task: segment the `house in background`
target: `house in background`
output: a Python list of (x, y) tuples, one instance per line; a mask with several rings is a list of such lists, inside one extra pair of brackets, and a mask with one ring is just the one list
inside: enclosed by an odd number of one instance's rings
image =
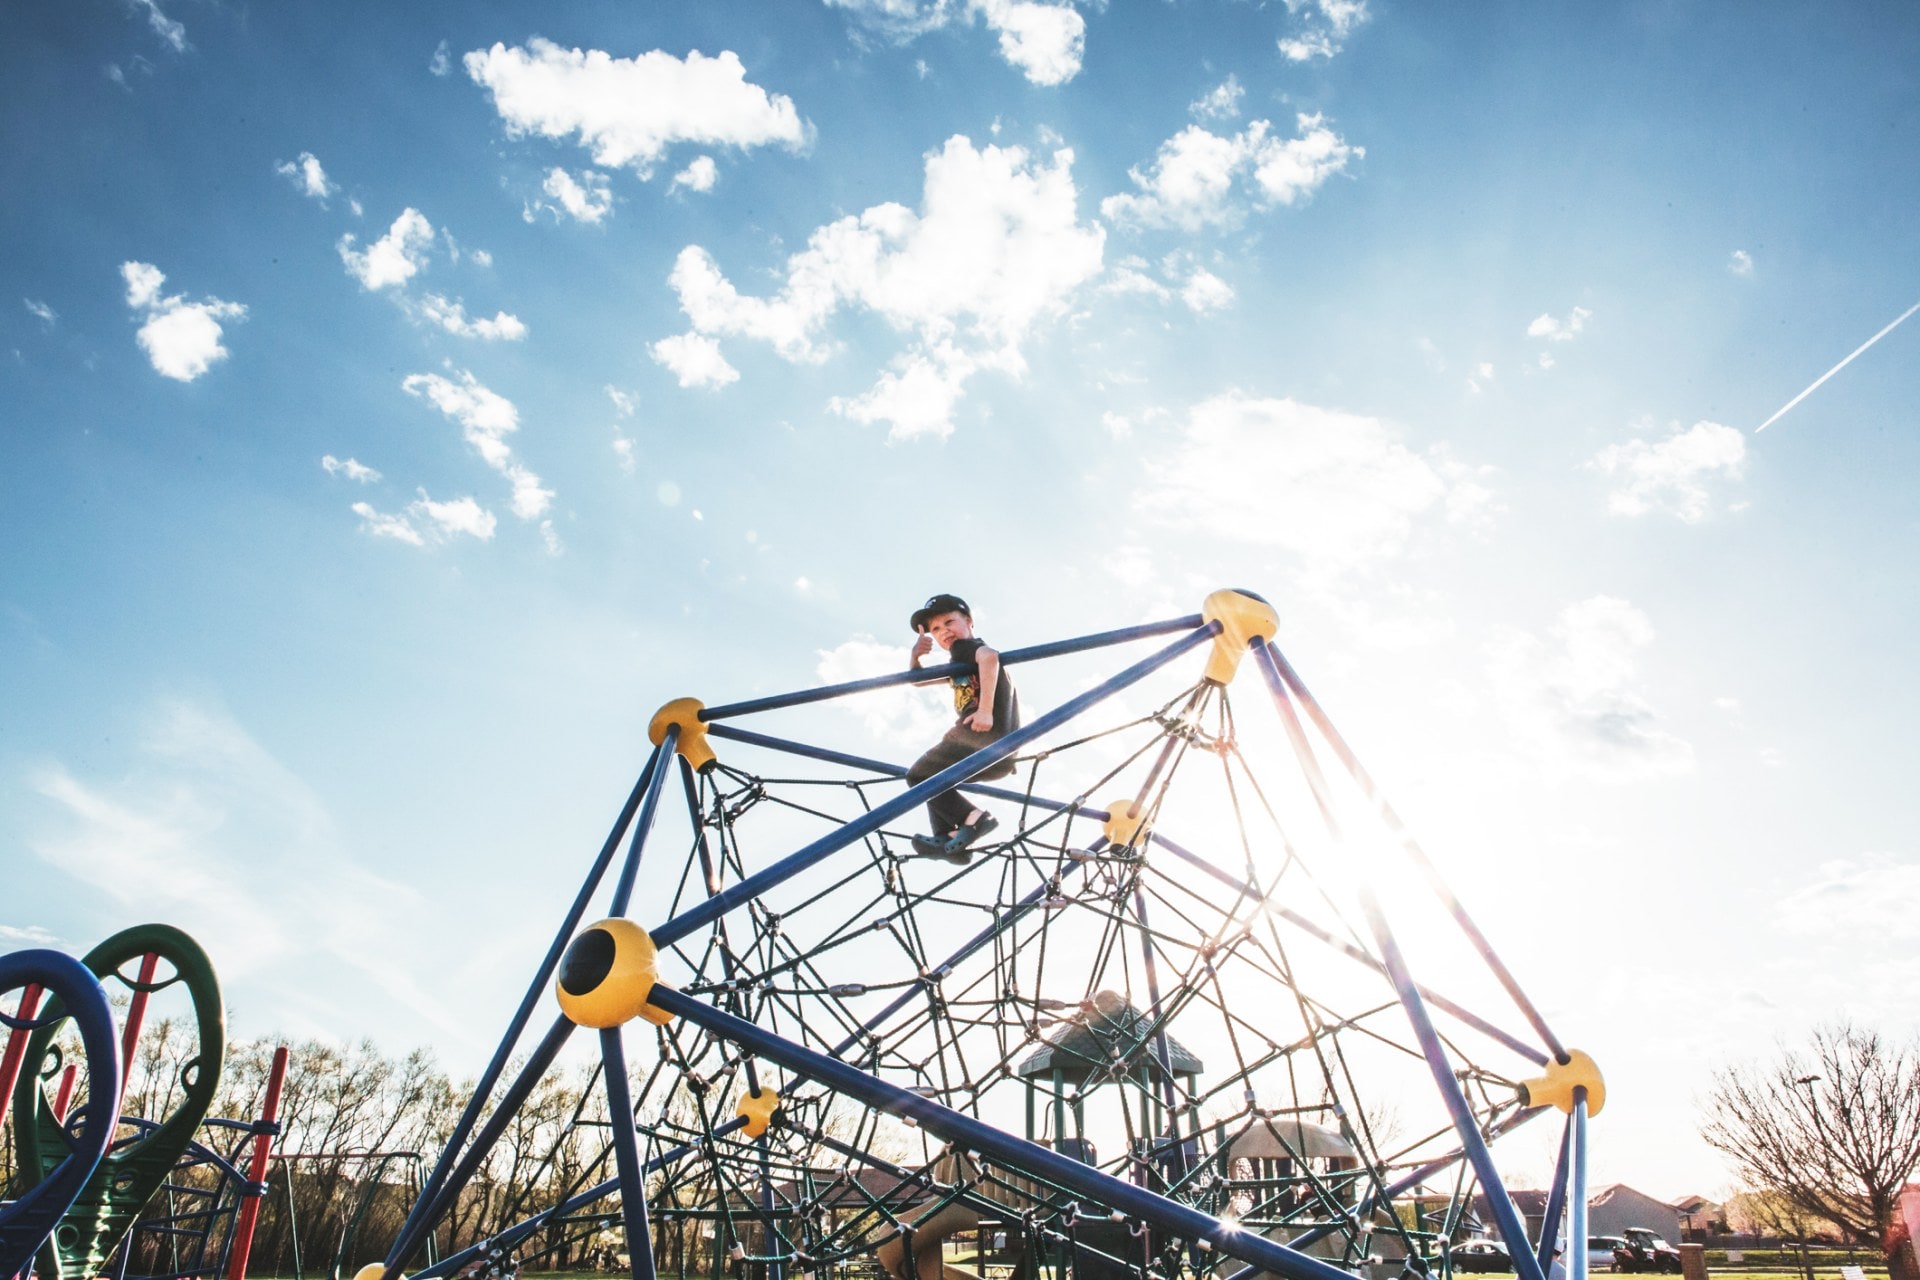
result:
[[(1622, 1235), (1627, 1227), (1645, 1227), (1671, 1242), (1681, 1240), (1682, 1214), (1679, 1208), (1622, 1184), (1614, 1184), (1594, 1190), (1588, 1201), (1588, 1228), (1590, 1236)], [(1528, 1238), (1537, 1240), (1543, 1224), (1548, 1193), (1540, 1190), (1517, 1190), (1509, 1193), (1524, 1223)], [(1486, 1234), (1494, 1236), (1497, 1232), (1485, 1193), (1474, 1196), (1472, 1211)], [(1563, 1216), (1559, 1232), (1564, 1236), (1567, 1224)], [(1707, 1215), (1700, 1214), (1700, 1224), (1704, 1229)], [(1713, 1206), (1714, 1217), (1718, 1212), (1718, 1206)]]
[(1689, 1241), (1703, 1241), (1707, 1235), (1723, 1233), (1727, 1230), (1722, 1206), (1703, 1196), (1691, 1195), (1674, 1202), (1673, 1206), (1680, 1219), (1681, 1239)]
[(1643, 1227), (1670, 1241), (1680, 1240), (1681, 1216), (1676, 1207), (1623, 1184), (1613, 1184), (1594, 1191), (1589, 1200), (1588, 1221), (1590, 1235), (1622, 1235), (1628, 1227)]
[[(1523, 1221), (1527, 1237), (1532, 1240), (1538, 1239), (1544, 1220), (1549, 1192), (1541, 1190), (1513, 1190), (1509, 1195)], [(1473, 1198), (1471, 1210), (1485, 1234), (1493, 1237), (1498, 1231), (1485, 1192), (1478, 1192)]]

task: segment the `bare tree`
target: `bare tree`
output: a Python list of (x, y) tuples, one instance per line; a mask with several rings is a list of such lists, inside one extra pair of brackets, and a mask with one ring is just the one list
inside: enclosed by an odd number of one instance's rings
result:
[(1807, 1048), (1786, 1050), (1772, 1063), (1719, 1070), (1706, 1101), (1702, 1137), (1730, 1159), (1739, 1178), (1751, 1188), (1772, 1194), (1811, 1218), (1835, 1226), (1844, 1238), (1886, 1249), (1893, 1280), (1920, 1280), (1910, 1249), (1892, 1249), (1898, 1193), (1920, 1164), (1920, 1042), (1892, 1043), (1877, 1032), (1843, 1023), (1814, 1030)]

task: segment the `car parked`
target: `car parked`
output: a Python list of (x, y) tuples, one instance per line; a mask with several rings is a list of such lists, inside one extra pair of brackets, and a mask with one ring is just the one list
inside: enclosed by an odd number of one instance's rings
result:
[(1473, 1240), (1456, 1245), (1451, 1248), (1452, 1269), (1456, 1272), (1484, 1273), (1489, 1272), (1509, 1273), (1514, 1270), (1510, 1254), (1502, 1244), (1487, 1240)]
[(1615, 1261), (1615, 1251), (1627, 1247), (1628, 1242), (1622, 1236), (1590, 1236), (1588, 1240), (1588, 1254), (1589, 1270), (1613, 1270)]
[(1683, 1271), (1678, 1249), (1648, 1229), (1634, 1227), (1625, 1230), (1626, 1240), (1614, 1250), (1614, 1269), (1623, 1273), (1651, 1272), (1679, 1274)]

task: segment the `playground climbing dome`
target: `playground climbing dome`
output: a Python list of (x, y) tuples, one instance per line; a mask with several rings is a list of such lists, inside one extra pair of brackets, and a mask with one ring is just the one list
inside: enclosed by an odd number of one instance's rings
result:
[[(419, 1264), (434, 1229), (576, 1031), (596, 1038), (606, 1118), (590, 1159), (561, 1198), (497, 1225), (480, 1244), (408, 1274), (428, 1277), (535, 1267), (560, 1238), (617, 1261), (634, 1275), (1040, 1280), (1286, 1276), (1291, 1280), (1445, 1274), (1448, 1242), (1482, 1228), (1506, 1240), (1522, 1280), (1542, 1280), (1565, 1213), (1574, 1280), (1584, 1280), (1586, 1120), (1605, 1100), (1593, 1060), (1560, 1042), (1278, 647), (1276, 611), (1251, 592), (1220, 590), (1198, 614), (1004, 652), (1005, 665), (1103, 661), (1108, 675), (942, 774), (908, 788), (903, 766), (769, 731), (783, 711), (959, 673), (951, 664), (719, 706), (684, 697), (663, 705), (648, 726), (653, 749), (386, 1260), (364, 1268), (360, 1280), (390, 1279)], [(1502, 1183), (1492, 1145), (1542, 1114), (1561, 1117), (1561, 1152), (1545, 1224), (1530, 1238)], [(957, 784), (996, 810), (1002, 826), (961, 865), (910, 854), (925, 799)], [(1007, 758), (1017, 769), (997, 786), (966, 781)], [(1477, 1189), (1491, 1220), (1468, 1217)]]

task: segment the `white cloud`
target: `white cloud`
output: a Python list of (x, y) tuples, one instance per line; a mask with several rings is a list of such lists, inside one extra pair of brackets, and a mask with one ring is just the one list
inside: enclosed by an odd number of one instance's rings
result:
[(612, 211), (612, 196), (609, 177), (592, 169), (583, 171), (577, 181), (562, 168), (554, 167), (548, 174), (542, 190), (558, 204), (545, 206), (576, 220), (592, 224), (599, 223)]
[(493, 538), (497, 523), (495, 515), (481, 507), (475, 499), (469, 496), (443, 502), (433, 501), (422, 490), (420, 498), (408, 506), (409, 513), (422, 520), (443, 537), (465, 534), (484, 541)]
[(711, 156), (700, 155), (672, 178), (671, 188), (685, 188), (702, 194), (712, 190), (717, 180), (717, 165)]
[(184, 382), (192, 382), (229, 354), (221, 342), (224, 330), (221, 322), (244, 320), (248, 311), (244, 305), (211, 298), (189, 303), (183, 295), (162, 295), (165, 275), (150, 264), (128, 261), (120, 269), (127, 288), (127, 305), (146, 317), (135, 338), (159, 374)]
[(1550, 342), (1565, 342), (1573, 340), (1583, 329), (1592, 312), (1587, 308), (1575, 306), (1564, 319), (1558, 319), (1548, 313), (1543, 313), (1530, 322), (1526, 331), (1528, 337), (1543, 338)]
[(953, 431), (952, 416), (967, 381), (979, 367), (978, 363), (950, 344), (941, 343), (929, 350), (915, 350), (902, 354), (869, 390), (855, 397), (833, 397), (828, 406), (834, 412), (865, 424), (888, 423), (890, 439), (906, 439), (922, 435), (944, 438)]
[(1322, 115), (1302, 113), (1296, 117), (1297, 136), (1288, 140), (1273, 135), (1271, 122), (1258, 119), (1237, 135), (1226, 137), (1192, 124), (1162, 144), (1149, 170), (1131, 169), (1128, 174), (1140, 191), (1109, 196), (1100, 205), (1103, 215), (1117, 222), (1197, 231), (1208, 226), (1231, 225), (1243, 218), (1245, 201), (1236, 198), (1236, 190), (1246, 190), (1254, 206), (1296, 205), (1366, 152), (1347, 143), (1325, 124)]
[(809, 132), (790, 99), (747, 82), (741, 59), (729, 50), (711, 58), (693, 50), (684, 61), (657, 49), (625, 60), (599, 50), (566, 49), (536, 36), (522, 49), (499, 45), (464, 55), (468, 76), (491, 92), (496, 109), (512, 135), (534, 134), (558, 140), (574, 135), (600, 165), (629, 168), (644, 179), (671, 145), (688, 142), (703, 146), (750, 147), (777, 143), (796, 150), (806, 143)]
[(1432, 510), (1445, 511), (1451, 485), (1438, 469), (1403, 446), (1395, 429), (1376, 419), (1281, 399), (1252, 398), (1236, 390), (1195, 405), (1178, 439), (1158, 456), (1145, 460), (1145, 483), (1135, 496), (1136, 509), (1164, 526), (1195, 529), (1234, 542), (1281, 548), (1296, 554), (1309, 569), (1327, 573), (1400, 554), (1409, 543), (1416, 521)]
[(1654, 641), (1654, 629), (1645, 614), (1625, 600), (1597, 595), (1563, 609), (1544, 639), (1517, 629), (1502, 630), (1489, 645), (1489, 677), (1497, 701), (1514, 736), (1529, 749), (1528, 756), (1549, 776), (1583, 776), (1605, 782), (1682, 774), (1693, 769), (1694, 753), (1689, 743), (1667, 731), (1636, 686), (1641, 652)]
[(51, 330), (57, 323), (57, 313), (45, 302), (27, 298), (23, 298), (23, 303), (27, 311), (40, 321), (44, 328)]
[[(913, 339), (875, 386), (859, 397), (839, 400), (841, 410), (863, 420), (893, 422), (895, 434), (944, 433), (950, 425), (926, 417), (978, 369), (1022, 370), (1019, 345), (1040, 320), (1062, 314), (1072, 293), (1099, 272), (1105, 232), (1077, 222), (1070, 150), (1056, 151), (1048, 163), (1036, 162), (1020, 147), (975, 146), (957, 135), (926, 159), (922, 213), (896, 203), (880, 204), (815, 230), (803, 251), (789, 258), (781, 290), (766, 299), (742, 295), (703, 248), (691, 245), (680, 254), (670, 278), (695, 335), (765, 341), (785, 360), (819, 362), (830, 353), (819, 334), (841, 307), (870, 310)], [(692, 349), (685, 342), (654, 357), (688, 359)]]
[[(978, 21), (997, 34), (1000, 57), (1021, 71), (1031, 83), (1056, 86), (1072, 79), (1081, 68), (1084, 52), (1085, 21), (1071, 4), (1039, 3), (1032, 0), (966, 0), (961, 4), (940, 0), (827, 0), (828, 5), (847, 12), (864, 26), (902, 44), (956, 21)], [(924, 62), (917, 64), (922, 79), (927, 75)]]
[(164, 274), (151, 264), (128, 261), (122, 265), (121, 272), (127, 287), (127, 305), (137, 309), (151, 309), (160, 303), (160, 290), (165, 280)]
[(343, 237), (337, 246), (339, 254), (349, 273), (367, 290), (373, 291), (406, 283), (425, 266), (428, 254), (437, 236), (431, 223), (418, 211), (408, 206), (396, 219), (385, 236), (363, 251), (355, 250), (355, 237), (350, 234)]
[(320, 161), (310, 152), (302, 152), (295, 162), (280, 162), (275, 165), (275, 172), (285, 177), (303, 194), (322, 203), (338, 191), (338, 187), (329, 180)]
[(424, 546), (424, 538), (405, 516), (380, 512), (367, 502), (362, 501), (352, 504), (351, 510), (362, 519), (362, 526), (371, 536), (389, 538), (417, 546)]
[(526, 326), (513, 314), (498, 311), (493, 318), (469, 319), (461, 302), (449, 299), (437, 294), (427, 293), (417, 305), (418, 313), (451, 334), (488, 340), (518, 341), (526, 336)]
[(653, 359), (674, 373), (681, 387), (718, 389), (739, 380), (739, 372), (724, 358), (717, 340), (696, 331), (664, 338), (650, 345), (649, 351)]
[(1331, 58), (1339, 52), (1354, 29), (1366, 22), (1369, 17), (1366, 0), (1286, 0), (1288, 11), (1294, 15), (1306, 14), (1299, 30), (1278, 40), (1278, 47), (1289, 61), (1302, 62), (1318, 57)]
[(623, 418), (632, 416), (636, 410), (637, 404), (633, 395), (609, 384), (602, 388), (613, 404), (618, 414)]
[(57, 937), (43, 927), (35, 925), (22, 927), (0, 924), (0, 943), (7, 943), (10, 949), (14, 946), (37, 947), (46, 947), (55, 945), (60, 941)]
[(177, 52), (183, 52), (189, 47), (184, 26), (179, 22), (169, 18), (162, 12), (156, 0), (132, 0), (133, 6), (146, 12), (149, 28), (165, 43)]
[(431, 74), (437, 77), (444, 77), (451, 73), (452, 67), (451, 49), (447, 40), (442, 39), (437, 46), (430, 60), (428, 68)]
[(1304, 197), (1309, 196), (1331, 176), (1345, 170), (1349, 160), (1365, 156), (1364, 148), (1350, 146), (1325, 126), (1321, 115), (1301, 115), (1297, 119), (1300, 136), (1283, 141), (1272, 137), (1254, 152), (1254, 181), (1266, 201), (1291, 206)]
[(634, 473), (637, 465), (634, 450), (634, 442), (620, 433), (616, 427), (612, 447), (622, 472), (630, 475)]
[(1148, 264), (1141, 258), (1130, 256), (1116, 263), (1099, 285), (1099, 291), (1104, 294), (1145, 296), (1161, 301), (1169, 300), (1174, 295), (1171, 290), (1147, 274)]
[(343, 460), (329, 454), (322, 457), (321, 464), (328, 474), (339, 476), (363, 484), (378, 481), (381, 477), (381, 472), (371, 467), (367, 466), (352, 458)]
[(492, 254), (483, 249), (476, 249), (469, 252), (469, 259), (477, 266), (483, 268), (490, 268), (493, 264)]
[(1203, 119), (1224, 120), (1239, 116), (1245, 89), (1231, 72), (1226, 80), (1189, 105), (1190, 114)]
[(1226, 282), (1205, 269), (1196, 267), (1181, 290), (1182, 301), (1197, 314), (1203, 314), (1224, 308), (1233, 302), (1236, 295), (1234, 289)]
[(1737, 276), (1750, 276), (1754, 273), (1755, 265), (1752, 257), (1746, 250), (1736, 249), (1731, 253), (1728, 265), (1728, 271)]
[(1084, 52), (1085, 21), (1071, 5), (1034, 2), (1030, 0), (972, 0), (971, 8), (998, 35), (1000, 55), (1021, 71), (1031, 83), (1053, 86), (1068, 82), (1080, 71)]
[(1667, 510), (1689, 524), (1705, 520), (1713, 504), (1707, 482), (1716, 476), (1731, 481), (1741, 478), (1748, 453), (1744, 434), (1736, 428), (1703, 420), (1682, 431), (1676, 425), (1672, 434), (1656, 443), (1638, 439), (1606, 446), (1586, 466), (1615, 480), (1607, 502), (1611, 513), (1636, 517), (1656, 509)]
[[(478, 382), (470, 372), (461, 371), (457, 381), (438, 374), (412, 374), (401, 385), (408, 394), (424, 398), (461, 426), (463, 436), (487, 465), (508, 479), (512, 487), (512, 508), (516, 516), (529, 521), (546, 513), (554, 493), (543, 487), (539, 478), (514, 459), (505, 438), (519, 429), (518, 409), (509, 401)], [(492, 516), (486, 515), (487, 536), (491, 536)]]
[[(365, 502), (355, 502), (351, 508), (363, 521), (362, 527), (372, 536), (389, 538), (415, 546), (425, 546), (429, 538), (441, 544), (462, 533), (485, 542), (492, 539), (497, 527), (497, 518), (469, 496), (442, 502), (431, 499), (425, 490), (419, 490), (419, 497), (400, 514), (382, 513)], [(552, 537), (549, 523), (542, 527), (548, 535), (550, 553), (557, 540)]]

